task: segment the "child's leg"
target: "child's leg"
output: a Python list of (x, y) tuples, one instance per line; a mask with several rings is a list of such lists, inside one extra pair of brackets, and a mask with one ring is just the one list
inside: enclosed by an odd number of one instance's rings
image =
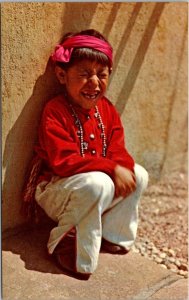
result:
[(138, 205), (140, 197), (143, 192), (147, 186), (148, 182), (148, 174), (146, 170), (142, 167), (136, 164), (134, 169), (135, 171), (137, 187), (135, 191), (126, 198), (115, 199), (115, 205), (112, 204), (110, 208), (104, 214), (102, 218), (103, 230), (103, 238), (108, 241), (118, 245), (122, 246), (126, 249), (129, 250), (133, 243), (136, 237), (138, 222)]
[(100, 172), (90, 172), (72, 176), (69, 178), (54, 180), (45, 186), (45, 182), (38, 185), (36, 193), (36, 200), (38, 203), (52, 219), (58, 222), (58, 226), (52, 229), (48, 243), (48, 249), (50, 254), (52, 254), (56, 246), (71, 228), (76, 227), (77, 254), (76, 263), (77, 271), (83, 273), (91, 273), (96, 269), (101, 242), (102, 232), (101, 215), (111, 203), (114, 195), (114, 184), (110, 177), (104, 173)]

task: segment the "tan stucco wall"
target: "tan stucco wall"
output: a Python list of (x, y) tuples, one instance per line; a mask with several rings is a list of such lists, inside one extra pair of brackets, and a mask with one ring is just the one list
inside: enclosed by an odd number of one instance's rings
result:
[(144, 165), (149, 171), (151, 180), (158, 179), (166, 173), (175, 171), (180, 172), (186, 171), (187, 143), (187, 3), (154, 3), (150, 2), (126, 3), (46, 3), (34, 2), (32, 3), (3, 3), (1, 12), (2, 22), (2, 110), (3, 118), (2, 129), (3, 151), (3, 204), (2, 208), (3, 216), (3, 230), (21, 224), (24, 220), (19, 214), (21, 199), (21, 191), (27, 164), (31, 156), (33, 143), (36, 137), (36, 130), (41, 110), (45, 101), (55, 95), (59, 88), (52, 72), (51, 66), (47, 64), (48, 58), (54, 47), (64, 33), (89, 28), (95, 28), (104, 34), (113, 45), (115, 52), (115, 58), (114, 69), (107, 94), (120, 112), (126, 131), (126, 140), (128, 148), (138, 162)]

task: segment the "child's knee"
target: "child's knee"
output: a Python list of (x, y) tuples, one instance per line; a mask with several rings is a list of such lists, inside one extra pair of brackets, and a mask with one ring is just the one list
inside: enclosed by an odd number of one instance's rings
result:
[(87, 211), (89, 207), (93, 207), (97, 205), (99, 206), (100, 204), (100, 208), (99, 212), (102, 211), (102, 212), (109, 206), (113, 199), (114, 195), (114, 184), (111, 178), (106, 174), (102, 172), (90, 172), (82, 175), (82, 185), (79, 189), (74, 189), (72, 193), (72, 201), (75, 197), (75, 199), (80, 199), (74, 202), (76, 203), (80, 203), (80, 206), (84, 205)]
[(113, 197), (114, 193), (114, 184), (112, 180), (106, 173), (100, 172), (91, 172), (90, 174), (89, 172), (86, 181), (86, 189), (89, 189), (91, 193), (92, 194), (93, 194), (97, 197), (103, 193), (106, 194), (108, 194)]
[(145, 190), (148, 184), (148, 182), (149, 176), (147, 171), (141, 166), (137, 164), (135, 164), (134, 168), (136, 179), (137, 184), (137, 188), (140, 188), (142, 191)]

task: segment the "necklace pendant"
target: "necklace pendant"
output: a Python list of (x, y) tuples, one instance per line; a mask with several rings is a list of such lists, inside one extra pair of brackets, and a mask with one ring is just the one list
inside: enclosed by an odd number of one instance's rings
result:
[[(82, 124), (77, 114), (71, 104), (70, 105), (70, 106), (72, 113), (71, 115), (75, 118), (75, 124), (78, 128), (77, 133), (78, 138), (79, 136), (80, 144), (80, 153), (82, 157), (85, 157), (85, 150), (89, 149), (88, 148), (88, 143), (83, 140), (84, 135), (83, 128)], [(104, 157), (106, 157), (106, 150), (107, 146), (106, 141), (105, 127), (103, 123), (102, 119), (97, 106), (95, 106), (96, 112), (94, 113), (94, 117), (96, 118), (98, 123), (98, 127), (101, 129), (101, 133), (100, 136), (102, 139), (102, 154), (100, 154)], [(95, 137), (94, 134), (90, 134), (90, 139), (92, 139), (92, 141)], [(95, 151), (94, 149), (92, 155), (93, 154), (97, 153)]]
[(83, 144), (83, 149), (86, 150), (88, 149), (88, 143), (86, 142), (81, 143)]

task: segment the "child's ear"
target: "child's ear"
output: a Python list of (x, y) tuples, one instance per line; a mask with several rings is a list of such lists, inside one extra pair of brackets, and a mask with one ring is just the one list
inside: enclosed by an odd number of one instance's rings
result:
[(66, 82), (66, 71), (61, 68), (62, 67), (56, 66), (55, 69), (55, 73), (58, 79), (61, 84), (65, 84)]

